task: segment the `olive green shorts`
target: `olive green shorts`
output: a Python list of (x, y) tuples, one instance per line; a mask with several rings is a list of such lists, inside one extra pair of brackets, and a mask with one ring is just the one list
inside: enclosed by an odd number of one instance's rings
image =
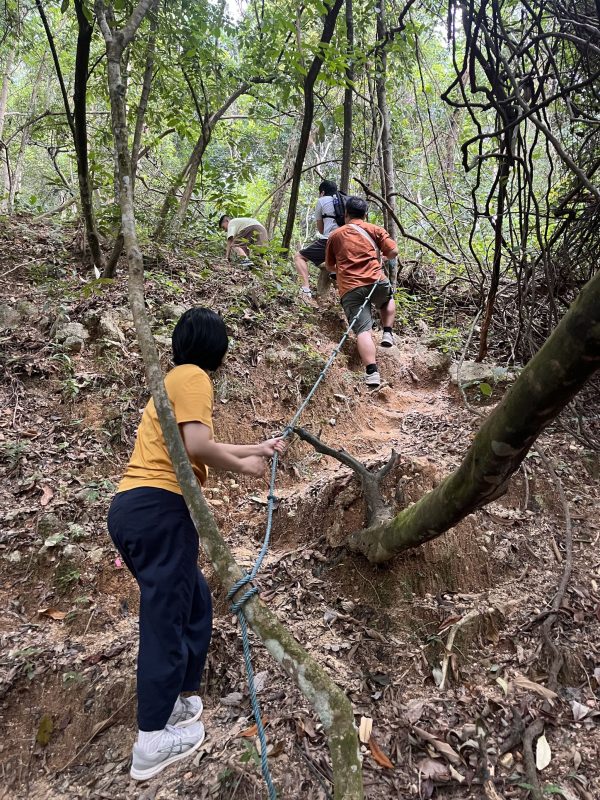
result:
[[(373, 329), (373, 319), (371, 311), (371, 304), (380, 309), (388, 304), (393, 296), (393, 291), (389, 280), (379, 280), (369, 302), (361, 311), (353, 328), (354, 334), (359, 334)], [(358, 287), (347, 292), (341, 297), (341, 303), (349, 323), (351, 323), (373, 287), (373, 283), (365, 286)]]

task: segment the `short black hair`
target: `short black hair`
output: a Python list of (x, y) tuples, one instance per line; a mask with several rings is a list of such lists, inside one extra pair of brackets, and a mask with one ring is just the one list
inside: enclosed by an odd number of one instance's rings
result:
[(338, 191), (337, 184), (334, 182), (329, 180), (325, 180), (320, 183), (319, 188), (319, 192), (323, 192), (325, 195), (330, 196), (334, 195)]
[(181, 316), (176, 325), (172, 335), (173, 362), (177, 365), (193, 363), (202, 369), (211, 371), (215, 370), (220, 366), (227, 351), (229, 342), (226, 327), (222, 318), (212, 310), (202, 307), (195, 307), (189, 309)]
[(354, 218), (364, 219), (368, 210), (368, 204), (363, 198), (356, 196), (351, 196), (346, 199), (345, 210), (349, 217)]
[(218, 227), (221, 228), (222, 224), (225, 219), (230, 219), (230, 218), (227, 214), (223, 214), (220, 218), (218, 223)]

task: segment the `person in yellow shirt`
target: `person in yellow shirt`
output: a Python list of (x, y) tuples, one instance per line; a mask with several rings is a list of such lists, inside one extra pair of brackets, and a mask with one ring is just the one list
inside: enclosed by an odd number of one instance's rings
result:
[[(138, 736), (133, 748), (131, 778), (146, 781), (172, 763), (191, 755), (203, 744), (202, 701), (198, 695), (183, 697), (183, 693), (198, 690), (212, 633), (212, 603), (208, 585), (197, 565), (198, 537), (179, 486), (162, 433), (152, 398), (144, 409), (133, 452), (108, 513), (109, 534), (140, 589), (139, 646), (137, 670)], [(267, 459), (285, 450), (283, 438), (274, 438), (255, 445), (239, 445), (216, 442), (213, 436), (213, 387), (208, 373), (219, 368), (228, 348), (228, 338), (224, 321), (217, 313), (203, 307), (186, 310), (175, 327), (172, 338), (174, 368), (165, 377), (165, 384), (187, 453), (200, 486), (206, 481), (209, 467), (259, 477), (264, 474)]]

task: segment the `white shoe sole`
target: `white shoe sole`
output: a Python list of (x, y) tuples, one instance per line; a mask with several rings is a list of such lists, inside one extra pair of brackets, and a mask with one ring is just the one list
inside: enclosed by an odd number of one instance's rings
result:
[(381, 341), (380, 344), (381, 347), (386, 348), (390, 348), (394, 346), (394, 342), (385, 341)]
[(137, 770), (132, 767), (130, 771), (130, 776), (133, 780), (140, 781), (145, 781), (150, 779), (157, 775), (167, 767), (177, 762), (185, 759), (193, 754), (200, 748), (204, 741), (205, 737), (205, 731), (203, 730), (202, 737), (187, 751), (172, 756), (154, 767), (143, 770)]

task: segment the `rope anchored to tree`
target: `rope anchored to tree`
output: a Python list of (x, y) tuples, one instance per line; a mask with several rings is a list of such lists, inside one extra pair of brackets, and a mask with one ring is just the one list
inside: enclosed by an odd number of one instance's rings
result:
[[(276, 800), (277, 796), (268, 765), (266, 739), (254, 679), (248, 633), (248, 626), (244, 608), (245, 603), (258, 592), (257, 586), (250, 586), (238, 600), (232, 600), (238, 592), (253, 582), (261, 567), (269, 547), (276, 499), (275, 488), (279, 453), (275, 452), (272, 460), (267, 509), (267, 520), (264, 539), (261, 549), (252, 569), (236, 582), (227, 594), (227, 598), (232, 601), (231, 608), (236, 615), (240, 625), (243, 651), (248, 681), (250, 699), (260, 744), (261, 770), (268, 790), (269, 800)], [(376, 282), (347, 328), (338, 344), (332, 352), (317, 379), (291, 420), (282, 433), (283, 438), (289, 437), (305, 409), (336, 358), (363, 310), (370, 301), (378, 282)]]

